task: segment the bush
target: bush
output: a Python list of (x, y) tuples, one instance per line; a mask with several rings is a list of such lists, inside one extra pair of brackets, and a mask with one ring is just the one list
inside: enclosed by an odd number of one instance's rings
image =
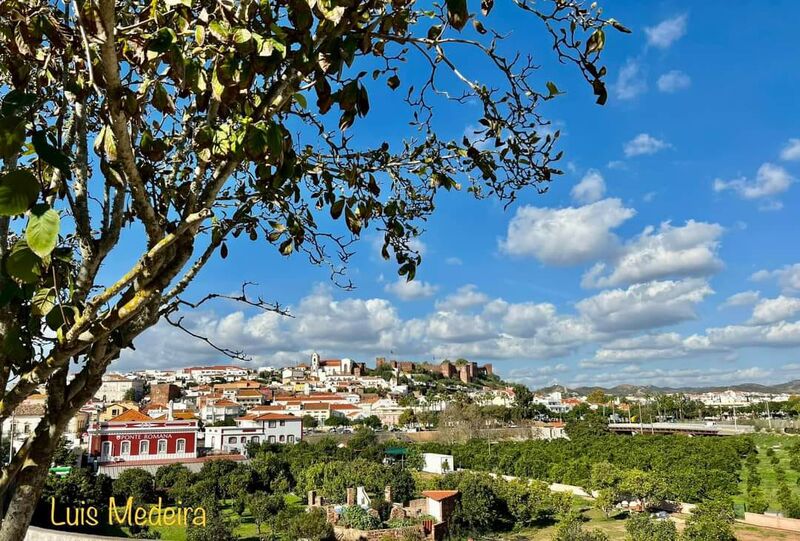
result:
[(370, 514), (365, 510), (359, 506), (352, 505), (344, 508), (340, 516), (340, 523), (346, 527), (362, 530), (370, 530), (378, 528), (380, 525), (380, 520)]

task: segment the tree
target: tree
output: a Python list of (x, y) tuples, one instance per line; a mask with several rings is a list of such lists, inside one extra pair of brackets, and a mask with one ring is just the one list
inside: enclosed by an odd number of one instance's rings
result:
[(130, 468), (123, 471), (117, 479), (113, 483), (113, 493), (116, 499), (125, 501), (131, 496), (134, 500), (134, 505), (139, 506), (155, 501), (154, 483), (154, 479), (152, 474), (145, 470), (137, 468)]
[[(178, 1), (147, 3), (130, 0), (89, 0), (79, 3), (33, 0), (3, 3), (0, 9), (0, 160), (0, 337), (0, 422), (41, 385), (47, 390), (47, 413), (0, 477), (0, 494), (10, 502), (0, 529), (0, 540), (21, 539), (39, 495), (57, 442), (71, 416), (97, 391), (108, 365), (162, 318), (194, 335), (177, 312), (224, 297), (283, 314), (283, 307), (243, 293), (234, 296), (212, 293), (190, 301), (184, 292), (213, 257), (227, 257), (230, 238), (240, 236), (273, 244), (283, 256), (301, 252), (315, 264), (331, 264), (337, 280), (351, 253), (348, 246), (371, 225), (382, 231), (382, 257), (395, 259), (400, 275), (412, 281), (421, 259), (412, 242), (434, 210), (438, 194), (465, 186), (469, 194), (511, 202), (525, 187), (543, 190), (559, 174), (557, 137), (545, 132), (538, 105), (562, 94), (556, 83), (544, 81), (527, 50), (500, 55), (503, 32), (492, 32), (492, 0), (477, 6), (462, 0), (435, 7), (414, 1), (244, 2), (238, 4)], [(605, 67), (598, 62), (610, 28), (628, 32), (620, 23), (578, 0), (560, 0), (545, 6), (515, 2), (521, 19), (543, 22), (535, 28), (561, 62), (576, 67), (602, 105), (606, 100)], [(413, 128), (403, 143), (351, 137), (358, 118), (368, 115), (379, 84), (397, 89), (407, 87), (383, 102), (394, 111), (405, 102)], [(434, 129), (434, 106), (444, 100), (477, 105), (465, 122), (481, 127), (465, 137), (445, 138)], [(110, 257), (129, 269), (120, 275), (100, 277), (99, 270)], [(201, 339), (232, 357), (246, 355)], [(470, 72), (491, 73), (483, 82)], [(472, 28), (460, 35), (471, 17)]]
[(291, 519), (287, 528), (288, 539), (305, 539), (309, 541), (329, 541), (333, 539), (333, 527), (327, 520), (325, 512), (322, 508), (312, 508), (308, 512), (299, 514)]
[(191, 483), (193, 475), (191, 471), (185, 466), (179, 463), (175, 463), (163, 466), (157, 468), (154, 478), (154, 485), (157, 490), (170, 492), (168, 491), (186, 483)]
[(134, 402), (137, 400), (137, 396), (136, 392), (134, 388), (129, 388), (125, 393), (123, 399), (125, 401)]
[(55, 466), (76, 466), (76, 457), (71, 443), (66, 438), (62, 437), (59, 442), (59, 444), (54, 453), (52, 464)]
[(616, 507), (618, 500), (618, 496), (616, 492), (611, 489), (606, 488), (599, 491), (594, 501), (594, 506), (603, 512), (606, 518), (610, 518)]
[(584, 530), (582, 525), (584, 518), (578, 511), (570, 511), (560, 519), (554, 536), (552, 541), (609, 541), (608, 536), (600, 530)]
[(232, 524), (223, 517), (220, 511), (216, 500), (208, 498), (202, 501), (202, 506), (205, 510), (206, 514), (206, 524), (202, 526), (194, 524), (191, 520), (186, 529), (186, 541), (235, 541), (236, 537), (234, 534)]
[(687, 541), (735, 541), (733, 526), (735, 518), (733, 507), (730, 501), (723, 499), (721, 500), (708, 500), (697, 505), (686, 521), (686, 527), (683, 533), (683, 538)]
[(591, 404), (601, 405), (606, 404), (610, 401), (610, 397), (605, 394), (602, 389), (597, 389), (588, 394), (586, 400)]
[(675, 523), (670, 520), (660, 520), (652, 518), (646, 513), (633, 513), (626, 523), (626, 531), (628, 535), (628, 541), (678, 541), (678, 535)]
[(416, 424), (417, 420), (416, 416), (413, 410), (409, 408), (405, 408), (398, 418), (398, 424), (402, 426), (410, 426)]
[(316, 418), (308, 414), (307, 414), (302, 417), (302, 424), (303, 428), (314, 428), (318, 426), (318, 422)]

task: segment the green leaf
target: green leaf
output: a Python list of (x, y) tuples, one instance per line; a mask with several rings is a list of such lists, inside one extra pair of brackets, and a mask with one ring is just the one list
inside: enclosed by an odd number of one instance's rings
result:
[(338, 219), (343, 211), (344, 207), (345, 199), (339, 199), (334, 202), (331, 206), (330, 212), (333, 219)]
[(31, 300), (32, 312), (34, 315), (45, 316), (53, 309), (56, 303), (56, 294), (54, 288), (43, 288), (35, 292)]
[(4, 115), (0, 117), (0, 158), (7, 159), (14, 157), (20, 152), (25, 139), (25, 119), (12, 115)]
[(586, 45), (585, 54), (588, 55), (594, 52), (600, 52), (604, 48), (605, 42), (605, 35), (603, 29), (598, 29), (588, 38)]
[(94, 143), (93, 147), (97, 155), (103, 157), (103, 156), (110, 162), (115, 162), (117, 159), (117, 153), (116, 142), (114, 138), (113, 133), (110, 127), (105, 124), (99, 131)]
[(467, 5), (467, 0), (446, 0), (448, 21), (453, 28), (460, 31), (465, 26), (469, 16)]
[(558, 96), (556, 95), (562, 94), (561, 93), (555, 84), (555, 83), (551, 82), (547, 82), (546, 84), (549, 94), (548, 98), (551, 97)]
[(248, 42), (252, 39), (252, 35), (250, 31), (244, 28), (238, 28), (234, 34), (234, 42), (239, 45), (244, 44)]
[(159, 82), (154, 88), (152, 100), (152, 104), (155, 109), (164, 114), (171, 114), (175, 112), (175, 104), (164, 85)]
[(283, 152), (283, 142), (284, 136), (279, 124), (274, 123), (269, 125), (267, 132), (267, 143), (271, 154), (276, 158), (281, 159)]
[(286, 239), (279, 247), (279, 251), (282, 255), (287, 256), (292, 253), (294, 248), (292, 239)]
[(60, 225), (60, 217), (58, 212), (46, 204), (38, 204), (32, 208), (25, 234), (25, 237), (29, 247), (35, 254), (41, 258), (47, 257), (53, 250), (57, 244)]
[(5, 263), (7, 273), (13, 278), (24, 283), (34, 283), (38, 281), (41, 275), (41, 260), (28, 246), (26, 240), (20, 239), (13, 247)]
[(301, 109), (306, 109), (307, 107), (307, 101), (304, 95), (300, 93), (295, 93), (293, 96), (294, 100), (297, 102)]
[(24, 213), (36, 202), (40, 191), (40, 185), (34, 176), (26, 170), (22, 169), (11, 171), (0, 177), (0, 215), (5, 216), (12, 216)]
[(46, 136), (46, 132), (42, 131), (37, 131), (32, 136), (32, 142), (35, 150), (40, 159), (61, 171), (65, 178), (71, 178), (70, 161), (66, 154), (62, 152), (54, 146), (49, 143)]
[(177, 37), (174, 31), (169, 28), (163, 27), (156, 32), (156, 34), (149, 40), (147, 47), (149, 50), (161, 53), (168, 51), (171, 46), (177, 41)]

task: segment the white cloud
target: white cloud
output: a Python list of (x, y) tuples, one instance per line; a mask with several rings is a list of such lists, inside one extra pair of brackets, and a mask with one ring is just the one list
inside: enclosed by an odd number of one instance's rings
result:
[(800, 322), (791, 322), (781, 321), (771, 324), (757, 326), (749, 325), (731, 325), (723, 327), (707, 329), (705, 335), (706, 340), (713, 346), (733, 348), (746, 347), (793, 347), (800, 346)]
[(469, 284), (459, 288), (456, 292), (443, 299), (437, 301), (435, 305), (437, 310), (446, 311), (457, 311), (462, 310), (487, 303), (490, 299), (487, 295), (479, 291), (474, 284)]
[(648, 44), (662, 49), (669, 47), (686, 33), (687, 19), (687, 15), (683, 14), (663, 21), (655, 26), (645, 28)]
[(752, 305), (759, 301), (760, 297), (760, 292), (758, 291), (749, 290), (734, 294), (729, 297), (720, 305), (720, 309), (724, 308), (742, 306)]
[(670, 148), (670, 144), (662, 140), (660, 140), (646, 133), (641, 133), (623, 145), (623, 149), (626, 157), (632, 157), (642, 155), (648, 155), (653, 154), (665, 149)]
[(449, 265), (455, 266), (459, 266), (463, 264), (463, 262), (460, 258), (456, 257), (448, 257), (445, 259), (445, 263)]
[(547, 303), (538, 304), (536, 303), (522, 303), (510, 305), (502, 320), (502, 327), (504, 331), (514, 336), (521, 337), (533, 337), (556, 316), (556, 309), (554, 305)]
[(720, 179), (716, 179), (713, 184), (714, 191), (719, 192), (727, 190), (731, 190), (737, 193), (741, 197), (749, 200), (775, 196), (788, 190), (791, 185), (794, 181), (793, 177), (782, 167), (769, 163), (764, 163), (758, 169), (755, 180), (751, 181), (744, 177), (727, 181)]
[(624, 289), (616, 289), (603, 291), (594, 296), (579, 301), (576, 305), (579, 313), (589, 319), (597, 330), (604, 332), (614, 332), (655, 328), (697, 318), (695, 307), (713, 292), (707, 282), (701, 279), (687, 279), (679, 281), (656, 281), (643, 284), (636, 284)]
[(779, 285), (786, 291), (800, 291), (800, 262), (792, 265), (787, 265), (779, 269), (771, 271), (765, 270), (758, 271), (749, 277), (754, 281), (763, 281), (769, 279), (776, 279)]
[(688, 88), (691, 84), (691, 79), (687, 74), (679, 70), (672, 70), (661, 75), (657, 82), (658, 89), (662, 92), (669, 93), (673, 93)]
[(574, 186), (571, 191), (571, 196), (574, 201), (581, 204), (589, 204), (598, 201), (604, 197), (606, 189), (604, 178), (596, 169), (591, 169), (584, 176), (579, 183)]
[(617, 98), (621, 100), (629, 100), (635, 98), (647, 90), (647, 85), (639, 64), (635, 59), (628, 59), (625, 64), (619, 71), (617, 79), (613, 87)]
[(624, 207), (619, 199), (605, 199), (585, 206), (552, 209), (524, 206), (519, 208), (509, 224), (506, 238), (500, 241), (500, 249), (504, 252), (513, 255), (534, 257), (547, 264), (556, 265), (573, 265), (606, 256), (618, 248), (618, 238), (610, 231), (635, 215), (635, 210)]
[(753, 309), (753, 313), (750, 322), (752, 324), (758, 325), (774, 323), (790, 318), (800, 311), (800, 299), (781, 295), (780, 297), (769, 299), (764, 299), (757, 303)]
[(384, 290), (394, 295), (403, 300), (414, 300), (429, 297), (435, 294), (439, 287), (427, 282), (418, 280), (408, 281), (400, 277), (396, 282), (390, 283), (385, 286)]
[(781, 151), (780, 156), (781, 159), (787, 161), (795, 161), (800, 160), (800, 139), (796, 138), (790, 138), (784, 147)]
[(721, 269), (722, 263), (718, 257), (719, 239), (724, 229), (719, 225), (689, 220), (684, 226), (674, 227), (668, 222), (662, 223), (658, 230), (652, 227), (646, 228), (640, 236), (625, 244), (614, 261), (612, 271), (604, 275), (607, 266), (602, 263), (596, 265), (584, 275), (582, 282), (583, 287), (604, 287), (643, 282), (670, 277), (697, 277), (709, 275)]

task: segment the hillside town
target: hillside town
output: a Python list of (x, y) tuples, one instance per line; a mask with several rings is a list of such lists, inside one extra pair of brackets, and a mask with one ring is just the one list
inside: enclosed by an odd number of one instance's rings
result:
[[(202, 464), (205, 460), (226, 454), (238, 460), (246, 459), (248, 443), (293, 444), (312, 434), (323, 433), (353, 433), (353, 425), (364, 425), (379, 431), (413, 433), (435, 429), (435, 418), (457, 403), (472, 403), (489, 411), (508, 410), (520, 404), (517, 395), (524, 387), (508, 384), (495, 375), (491, 364), (480, 364), (462, 359), (435, 364), (377, 358), (373, 367), (349, 358), (324, 359), (314, 352), (307, 361), (281, 368), (254, 368), (231, 365), (194, 366), (169, 370), (148, 370), (106, 374), (96, 395), (69, 422), (64, 433), (65, 440), (82, 458), (85, 464), (115, 476), (128, 467), (159, 466), (175, 462)], [(562, 417), (579, 407), (602, 411), (618, 432), (633, 423), (676, 421), (678, 413), (670, 416), (657, 405), (668, 395), (604, 396), (596, 391), (582, 396), (563, 387), (532, 393), (528, 400), (538, 412), (528, 424), (535, 425), (534, 436), (546, 439), (564, 437)], [(738, 414), (741, 420), (748, 416), (744, 409), (771, 403), (788, 403), (790, 394), (726, 390), (680, 395), (681, 400), (705, 407), (712, 415), (701, 418), (698, 413), (696, 421), (729, 421)], [(2, 426), (2, 440), (12, 442), (8, 454), (22, 446), (45, 412), (46, 395), (38, 392), (20, 404)], [(491, 419), (481, 419), (484, 427), (517, 427), (513, 420), (495, 413)], [(775, 407), (769, 418), (781, 418), (786, 413)], [(642, 404), (650, 413), (648, 418), (641, 413)]]

